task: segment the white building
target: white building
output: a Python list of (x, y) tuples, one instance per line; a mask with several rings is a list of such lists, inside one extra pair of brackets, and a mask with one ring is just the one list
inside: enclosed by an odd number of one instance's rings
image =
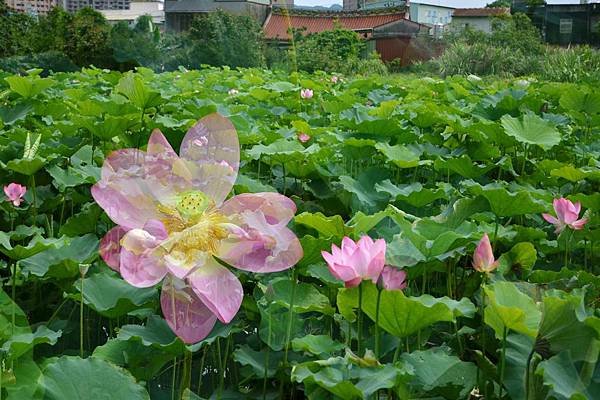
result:
[(132, 1), (130, 4), (130, 8), (125, 10), (97, 10), (102, 13), (109, 22), (115, 23), (125, 21), (129, 23), (129, 25), (134, 25), (137, 18), (144, 15), (148, 15), (152, 17), (152, 22), (156, 25), (161, 27), (164, 26), (165, 20), (164, 3), (160, 1), (150, 1), (138, 2)]
[(455, 9), (452, 18), (452, 27), (458, 29), (470, 28), (483, 31), (487, 33), (490, 33), (492, 29), (492, 20), (494, 17), (498, 17), (510, 15), (510, 8), (464, 8), (462, 9)]
[(410, 20), (418, 23), (427, 25), (431, 27), (443, 25), (442, 26), (450, 24), (452, 20), (452, 16), (454, 8), (449, 6), (439, 5), (431, 3), (410, 1), (409, 6), (409, 10)]

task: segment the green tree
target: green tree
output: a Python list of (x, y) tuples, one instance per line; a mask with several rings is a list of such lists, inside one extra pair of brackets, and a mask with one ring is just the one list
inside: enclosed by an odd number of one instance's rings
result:
[(487, 4), (486, 7), (487, 8), (510, 8), (512, 5), (512, 1), (510, 0), (496, 0), (492, 2)]
[(52, 51), (65, 52), (66, 44), (70, 41), (71, 27), (73, 20), (73, 15), (64, 10), (62, 7), (53, 7), (46, 16), (40, 16), (37, 24), (34, 29), (34, 35), (35, 39), (32, 47), (34, 52), (43, 52)]
[(32, 42), (31, 37), (32, 28), (36, 23), (34, 19), (27, 14), (11, 12), (8, 8), (4, 0), (0, 0), (0, 57), (6, 57), (16, 55), (22, 55), (31, 52), (31, 46)]
[(346, 70), (347, 66), (358, 61), (364, 49), (364, 43), (356, 33), (352, 31), (337, 27), (333, 30), (325, 31), (299, 38), (296, 46), (289, 51), (295, 51), (295, 54), (290, 54), (291, 57), (296, 57), (299, 69), (311, 72), (318, 70), (342, 72)]
[(73, 62), (81, 66), (94, 65), (98, 67), (111, 67), (113, 64), (112, 52), (108, 44), (110, 33), (110, 27), (102, 14), (90, 8), (83, 8), (76, 13), (70, 26), (67, 43), (65, 45), (65, 49), (66, 53)]
[(124, 21), (113, 26), (110, 33), (109, 45), (113, 52), (113, 56), (118, 65), (120, 70), (130, 69), (133, 67), (142, 65), (152, 67), (157, 63), (161, 55), (158, 46), (160, 39), (159, 31), (154, 26), (150, 16), (143, 16), (138, 19), (134, 28), (132, 30)]
[(261, 26), (251, 16), (239, 15), (234, 15), (221, 10), (197, 17), (193, 20), (189, 32), (189, 38), (192, 42), (191, 56), (195, 67), (204, 64), (217, 66), (226, 65), (233, 67), (252, 67), (264, 65), (264, 40)]

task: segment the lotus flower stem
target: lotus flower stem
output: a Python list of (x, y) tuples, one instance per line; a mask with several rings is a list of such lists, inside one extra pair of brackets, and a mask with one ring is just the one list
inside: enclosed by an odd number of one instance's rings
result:
[(569, 264), (570, 246), (573, 235), (573, 231), (571, 230), (570, 229), (566, 239), (565, 246), (565, 253), (564, 260), (565, 268), (568, 268)]
[(270, 356), (271, 328), (271, 315), (269, 312), (268, 334), (268, 343), (266, 351), (264, 367), (263, 382), (263, 397), (262, 395), (263, 400), (267, 399), (266, 398), (266, 392), (268, 377), (269, 360)]
[(175, 357), (173, 361), (172, 372), (172, 379), (171, 396), (171, 400), (176, 400), (176, 395), (175, 397), (176, 389), (176, 382), (177, 362), (177, 357)]
[(181, 394), (181, 398), (183, 398), (184, 393), (186, 389), (190, 389), (191, 383), (192, 361), (192, 353), (187, 347), (184, 351), (183, 373), (182, 371), (180, 388)]
[(224, 383), (224, 368), (223, 361), (221, 353), (221, 347), (220, 338), (217, 338), (216, 342), (217, 346), (217, 357), (219, 373), (219, 384), (217, 394), (217, 400), (221, 399)]
[(463, 349), (461, 337), (460, 338), (458, 324), (455, 320), (453, 324), (454, 326), (457, 343), (459, 348), (459, 356), (462, 356), (463, 354)]
[(204, 373), (204, 367), (206, 356), (208, 352), (208, 347), (209, 346), (205, 347), (200, 361), (200, 365), (198, 377), (197, 391), (198, 397), (201, 394), (202, 380)]
[(529, 400), (530, 391), (531, 371), (531, 362), (535, 353), (535, 346), (533, 346), (531, 351), (528, 356), (526, 364), (525, 379), (525, 400)]
[(286, 171), (285, 164), (282, 163), (282, 171), (283, 189), (283, 195), (286, 195)]
[(286, 331), (286, 335), (284, 353), (284, 365), (287, 366), (288, 360), (288, 356), (289, 344), (292, 330), (293, 326), (293, 316), (294, 312), (293, 309), (295, 302), (295, 294), (296, 290), (297, 280), (296, 270), (294, 268), (292, 271), (292, 289), (290, 297), (290, 307), (288, 315), (288, 322)]
[[(486, 354), (486, 348), (485, 344), (486, 340), (485, 329), (485, 287), (487, 274), (482, 274), (482, 280), (480, 285), (481, 299), (480, 309), (481, 313), (481, 339), (482, 355), (485, 360)], [(485, 376), (483, 380), (483, 385), (484, 391), (487, 395), (487, 387)], [(486, 394), (485, 398), (487, 398)], [(479, 370), (478, 373), (479, 375)]]
[(588, 266), (587, 253), (588, 255), (587, 248), (587, 238), (584, 238), (584, 270), (586, 271), (588, 270)]
[(84, 317), (84, 275), (82, 272), (81, 276), (80, 285), (80, 296), (81, 294), (80, 303), (80, 327), (79, 325), (80, 331), (80, 357), (83, 358), (84, 348), (84, 325), (83, 321)]
[(378, 360), (379, 359), (380, 349), (380, 332), (379, 327), (380, 307), (381, 293), (382, 291), (379, 287), (378, 290), (376, 305), (376, 311), (375, 332), (375, 356)]
[(492, 250), (494, 251), (496, 250), (497, 238), (498, 231), (499, 225), (499, 218), (497, 215), (495, 218), (495, 227), (494, 232), (493, 245)]
[[(266, 398), (266, 391), (268, 375), (269, 360), (271, 347), (272, 327), (272, 314), (268, 312), (268, 329), (267, 346), (265, 358), (263, 381), (263, 400), (267, 399)], [(267, 306), (267, 309), (270, 305), (270, 302)]]
[(507, 329), (505, 326), (503, 331), (502, 348), (501, 361), (500, 380), (499, 384), (500, 388), (500, 399), (502, 396), (503, 390), (505, 369), (506, 359), (506, 345)]
[(362, 340), (363, 318), (362, 308), (363, 292), (363, 286), (362, 281), (358, 287), (358, 310), (357, 323), (358, 337), (357, 350), (359, 358), (362, 354)]
[(36, 186), (35, 177), (32, 173), (31, 178), (31, 191), (32, 195), (33, 221), (33, 225), (36, 226), (37, 214), (37, 207)]
[(392, 363), (395, 364), (399, 356), (401, 351), (402, 345), (401, 339), (399, 339), (397, 345), (396, 350), (395, 350), (393, 358)]
[(11, 320), (12, 324), (11, 331), (11, 335), (15, 335), (14, 334), (16, 319), (16, 281), (17, 267), (17, 263), (13, 262), (12, 268), (12, 272), (11, 295), (13, 304), (12, 305), (12, 311)]
[(529, 149), (528, 145), (524, 145), (524, 149), (523, 162), (521, 170), (521, 175), (523, 175), (524, 174), (527, 161), (528, 153), (528, 149)]

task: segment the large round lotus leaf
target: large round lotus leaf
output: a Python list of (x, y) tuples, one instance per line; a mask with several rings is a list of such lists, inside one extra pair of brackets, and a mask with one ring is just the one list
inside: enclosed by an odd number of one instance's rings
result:
[(127, 371), (106, 361), (92, 357), (85, 359), (69, 356), (64, 356), (49, 363), (43, 371), (43, 375), (40, 379), (40, 387), (43, 392), (43, 399), (49, 400), (150, 400), (149, 396), (146, 390), (140, 385), (135, 380)]
[(549, 149), (560, 143), (561, 139), (560, 133), (556, 130), (553, 124), (531, 113), (524, 115), (522, 119), (514, 118), (508, 115), (502, 116), (501, 123), (505, 130), (506, 134), (513, 137), (517, 140), (522, 143), (533, 145), (537, 145), (545, 149)]

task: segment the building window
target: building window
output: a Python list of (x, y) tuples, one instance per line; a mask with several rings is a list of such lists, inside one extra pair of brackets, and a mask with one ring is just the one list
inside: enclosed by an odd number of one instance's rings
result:
[(560, 34), (571, 34), (572, 32), (572, 19), (560, 19), (560, 23), (559, 28)]

